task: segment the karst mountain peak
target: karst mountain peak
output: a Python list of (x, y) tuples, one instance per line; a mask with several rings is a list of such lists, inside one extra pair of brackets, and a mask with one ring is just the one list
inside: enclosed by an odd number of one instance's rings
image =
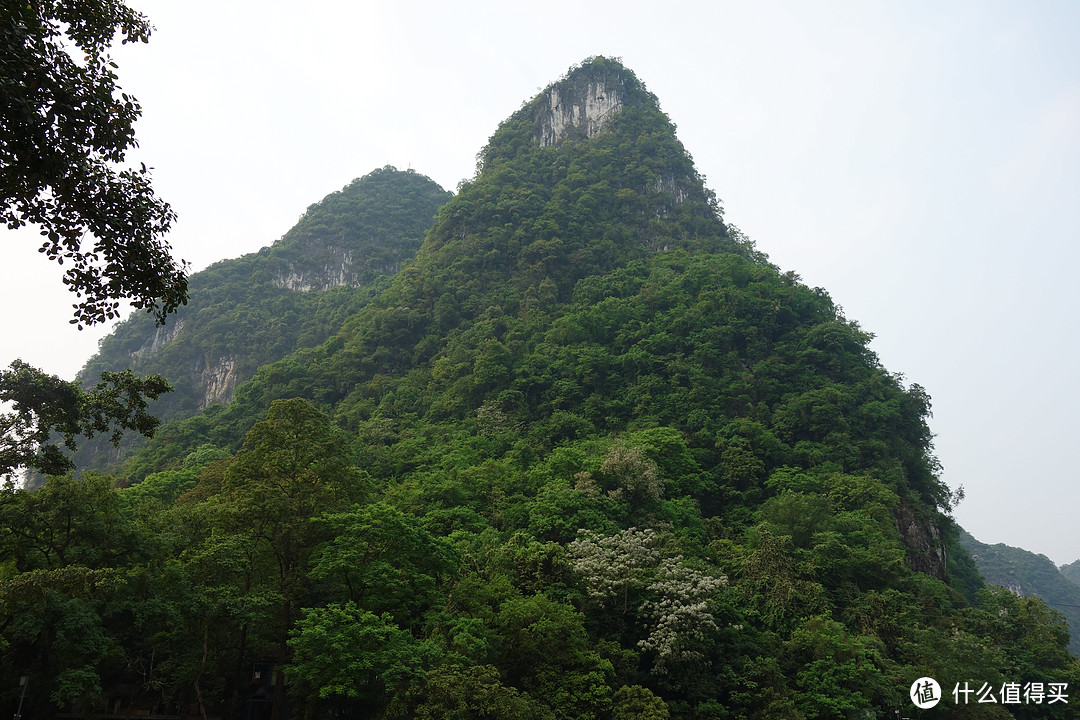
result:
[[(676, 205), (688, 202), (690, 212), (720, 218), (719, 204), (696, 170), (690, 156), (676, 136), (674, 125), (660, 107), (660, 102), (635, 74), (616, 59), (594, 56), (570, 68), (563, 77), (549, 85), (501, 124), (480, 154), (479, 174), (528, 155), (534, 164), (554, 161), (553, 179), (567, 166), (560, 158), (574, 160), (593, 151), (597, 155), (587, 163), (577, 162), (573, 169), (579, 183), (591, 177), (594, 182), (607, 181), (624, 198), (648, 199), (643, 207), (660, 218)], [(718, 226), (710, 231), (725, 234)]]
[(619, 110), (628, 102), (650, 102), (657, 107), (654, 96), (643, 97), (636, 77), (617, 61), (593, 58), (571, 69), (564, 78), (550, 85), (528, 105), (527, 114), (531, 113), (537, 125), (535, 139), (539, 146), (556, 146), (565, 140), (588, 138), (604, 130)]

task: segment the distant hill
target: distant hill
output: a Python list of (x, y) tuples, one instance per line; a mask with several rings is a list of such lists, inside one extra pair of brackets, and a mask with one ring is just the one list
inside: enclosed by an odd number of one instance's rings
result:
[[(345, 319), (369, 302), (415, 254), (439, 207), (453, 195), (428, 178), (416, 172), (386, 167), (367, 174), (309, 207), (294, 227), (273, 245), (243, 257), (221, 261), (189, 277), (190, 300), (162, 326), (156, 326), (150, 314), (134, 314), (101, 342), (98, 353), (87, 362), (79, 378), (93, 384), (103, 371), (131, 367), (139, 374), (161, 374), (176, 388), (153, 405), (153, 412), (163, 420), (189, 416), (212, 405), (230, 402), (237, 386), (252, 377), (258, 368), (305, 347), (317, 346), (338, 331)], [(112, 447), (102, 439), (84, 444), (75, 460), (84, 468), (108, 466), (117, 456)], [(138, 439), (129, 436), (127, 450)]]
[(1080, 586), (1080, 559), (1072, 563), (1060, 566), (1059, 570), (1062, 574), (1065, 577), (1073, 583)]
[(1046, 556), (1003, 544), (988, 545), (980, 542), (964, 530), (960, 535), (960, 542), (970, 553), (980, 573), (988, 584), (1002, 586), (1022, 596), (1031, 596), (1040, 598), (1066, 618), (1070, 629), (1069, 651), (1080, 657), (1080, 588), (1066, 575), (1066, 567), (1075, 574), (1078, 562), (1070, 566), (1063, 566), (1061, 570)]

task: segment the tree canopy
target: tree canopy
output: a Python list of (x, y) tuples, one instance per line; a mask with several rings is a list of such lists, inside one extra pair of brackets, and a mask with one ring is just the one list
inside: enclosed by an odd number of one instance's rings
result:
[(148, 413), (148, 403), (171, 389), (168, 383), (158, 375), (139, 379), (130, 370), (102, 373), (101, 381), (90, 390), (85, 390), (79, 383), (61, 380), (17, 360), (5, 371), (0, 371), (0, 402), (8, 403), (13, 410), (0, 414), (0, 478), (8, 477), (19, 468), (30, 468), (45, 474), (61, 474), (74, 468), (76, 464), (60, 449), (76, 450), (79, 437), (91, 438), (97, 434), (108, 433), (111, 443), (117, 444), (124, 429), (136, 431), (151, 437), (160, 421)]
[(183, 264), (175, 262), (163, 237), (176, 217), (171, 207), (155, 195), (147, 166), (119, 169), (129, 149), (137, 145), (133, 127), (142, 110), (135, 99), (120, 89), (108, 49), (118, 33), (124, 42), (147, 42), (152, 28), (145, 17), (118, 0), (79, 2), (42, 0), (6, 2), (0, 10), (0, 221), (13, 229), (29, 224), (37, 227), (43, 237), (41, 252), (66, 267), (64, 281), (78, 297), (73, 324), (89, 325), (118, 317), (120, 300), (129, 299), (135, 307), (152, 312), (159, 320), (187, 300), (187, 287)]
[[(118, 34), (124, 42), (147, 42), (152, 28), (145, 17), (118, 0), (83, 2), (38, 0), (6, 2), (0, 9), (0, 219), (10, 230), (32, 224), (44, 238), (39, 251), (66, 268), (62, 281), (77, 295), (72, 322), (81, 327), (117, 318), (122, 299), (150, 312), (158, 322), (188, 299), (184, 262), (176, 263), (164, 238), (176, 216), (170, 206), (154, 194), (147, 167), (121, 169), (128, 150), (136, 146), (134, 123), (142, 112), (137, 100), (120, 90), (108, 50)], [(89, 392), (16, 360), (0, 377), (0, 398), (10, 402), (15, 410), (0, 415), (0, 476), (9, 476), (18, 466), (56, 474), (74, 467), (59, 446), (75, 449), (77, 435), (91, 436), (112, 429), (111, 440), (116, 445), (121, 428), (151, 434), (158, 421), (147, 412), (148, 403), (171, 388), (160, 376), (141, 379), (126, 370), (103, 373), (99, 385)]]

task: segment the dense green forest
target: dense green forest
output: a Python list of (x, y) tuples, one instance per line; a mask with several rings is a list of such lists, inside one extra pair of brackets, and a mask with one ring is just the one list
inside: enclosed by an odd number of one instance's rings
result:
[[(438, 212), (413, 260), (367, 301), (350, 308), (338, 331), (259, 367), (231, 400), (173, 420), (109, 472), (52, 478), (33, 493), (9, 488), (0, 498), (0, 703), (14, 713), (24, 675), (27, 717), (55, 713), (251, 718), (794, 719), (861, 717), (1074, 718), (1071, 703), (1002, 702), (1005, 685), (1080, 688), (1080, 663), (1069, 653), (1066, 620), (1043, 602), (984, 585), (950, 515), (955, 496), (937, 475), (927, 390), (882, 367), (869, 347), (871, 336), (843, 314), (826, 293), (777, 268), (729, 223), (653, 96), (631, 71), (611, 59), (593, 58), (570, 72), (503, 122), (479, 156), (478, 170)], [(908, 688), (923, 675), (938, 679), (945, 697), (936, 712), (915, 709)], [(957, 683), (993, 687), (998, 703), (956, 702), (950, 692)]]

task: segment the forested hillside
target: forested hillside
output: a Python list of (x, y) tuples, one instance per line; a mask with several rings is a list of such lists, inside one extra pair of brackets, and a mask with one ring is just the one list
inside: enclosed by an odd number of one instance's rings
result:
[(477, 173), (440, 210), (414, 259), (324, 342), (262, 366), (228, 403), (170, 423), (112, 475), (54, 478), (37, 492), (8, 491), (0, 504), (0, 693), (13, 708), (19, 674), (32, 674), (27, 698), (35, 717), (63, 707), (78, 713), (181, 714), (206, 718), (496, 718), (579, 719), (919, 717), (907, 692), (917, 677), (937, 677), (944, 691), (942, 717), (1073, 718), (1069, 703), (955, 703), (953, 683), (1080, 685), (1064, 621), (1041, 602), (984, 586), (949, 514), (955, 497), (937, 476), (927, 391), (880, 366), (869, 337), (825, 292), (774, 266), (727, 222), (651, 92), (619, 62), (596, 57), (568, 73), (501, 124), (481, 153)]
[[(362, 308), (416, 252), (440, 205), (452, 195), (421, 174), (388, 167), (373, 171), (308, 208), (295, 226), (272, 246), (237, 259), (224, 260), (190, 277), (188, 302), (159, 327), (148, 313), (134, 314), (102, 341), (98, 354), (88, 362), (80, 376), (87, 382), (95, 382), (103, 370), (115, 371), (130, 367), (140, 374), (162, 374), (175, 389), (151, 407), (161, 420), (188, 417), (211, 405), (229, 402), (237, 386), (252, 377), (258, 368), (301, 348), (317, 346), (339, 330), (345, 318)], [(101, 469), (110, 465), (117, 454), (103, 438), (84, 445), (77, 457), (80, 467)], [(142, 438), (130, 437), (128, 443), (139, 442)]]
[(970, 553), (986, 583), (1004, 587), (1017, 594), (1026, 597), (1038, 597), (1066, 618), (1070, 629), (1069, 649), (1075, 655), (1080, 655), (1080, 588), (1064, 574), (1065, 566), (1060, 571), (1049, 558), (1022, 549), (1000, 544), (989, 545), (980, 542), (966, 532), (960, 534), (961, 543)]
[(1063, 576), (1079, 587), (1080, 587), (1080, 559), (1069, 564), (1061, 566), (1059, 569)]

